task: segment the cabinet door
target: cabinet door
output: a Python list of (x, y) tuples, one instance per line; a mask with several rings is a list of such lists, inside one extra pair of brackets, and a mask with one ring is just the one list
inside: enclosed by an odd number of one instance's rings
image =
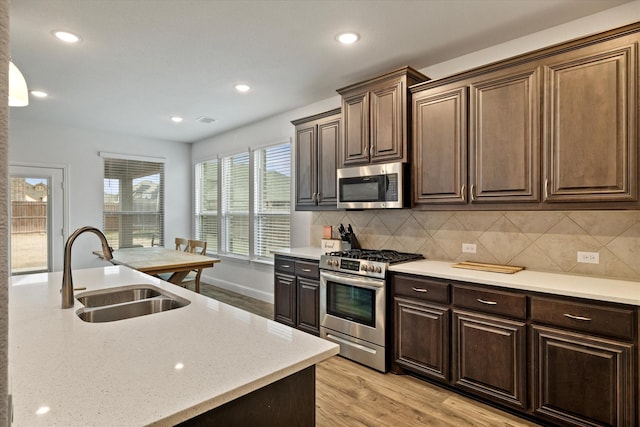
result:
[(331, 206), (336, 209), (337, 199), (337, 192), (336, 171), (339, 164), (339, 151), (341, 134), (341, 130), (340, 126), (341, 122), (340, 117), (334, 117), (328, 120), (320, 122), (317, 129), (318, 139), (317, 172), (318, 176), (317, 180), (318, 184), (317, 189), (318, 194), (317, 198), (319, 206)]
[(319, 335), (319, 281), (298, 277), (297, 280), (297, 328), (316, 335)]
[(344, 131), (342, 160), (343, 166), (365, 164), (369, 163), (369, 92), (363, 92), (343, 97), (342, 105), (343, 123)]
[(526, 389), (526, 324), (523, 322), (453, 310), (452, 382), (455, 387), (506, 405), (522, 410), (527, 408)]
[(637, 44), (627, 38), (629, 44), (625, 46), (621, 40), (598, 44), (560, 55), (545, 66), (545, 123), (544, 127), (545, 165), (545, 202), (637, 201), (637, 143), (636, 138), (637, 96)]
[(467, 164), (467, 87), (448, 88), (428, 89), (414, 94), (412, 99), (414, 160), (412, 165), (413, 181), (413, 200), (415, 204), (466, 204)]
[(317, 160), (316, 127), (315, 122), (296, 126), (296, 208), (301, 207), (316, 206), (317, 180)]
[(407, 161), (404, 147), (406, 143), (405, 126), (406, 120), (406, 113), (403, 107), (405, 100), (405, 88), (402, 80), (387, 82), (384, 86), (374, 89), (370, 92), (370, 139), (371, 144), (370, 151), (370, 162)]
[(445, 307), (436, 306), (406, 299), (394, 298), (395, 326), (394, 358), (396, 363), (404, 368), (447, 383), (449, 377), (449, 310)]
[(295, 327), (296, 319), (296, 280), (295, 276), (279, 273), (275, 273), (274, 280), (274, 317), (276, 321)]
[(470, 85), (469, 149), (469, 194), (471, 203), (496, 202), (538, 202), (540, 189), (540, 137), (539, 133), (540, 119), (540, 71), (538, 67), (527, 66), (493, 73), (484, 76)]
[(636, 401), (634, 390), (633, 345), (560, 330), (532, 325), (532, 361), (533, 365), (532, 392), (533, 414), (556, 423), (574, 426), (636, 426)]

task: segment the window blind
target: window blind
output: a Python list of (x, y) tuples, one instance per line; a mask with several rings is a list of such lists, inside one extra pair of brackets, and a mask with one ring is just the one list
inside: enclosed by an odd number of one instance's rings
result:
[(254, 154), (254, 207), (255, 211), (254, 218), (254, 255), (258, 257), (273, 258), (271, 250), (290, 246), (291, 185), (291, 143), (287, 143), (256, 150)]
[(160, 245), (164, 244), (164, 162), (148, 161), (118, 157), (111, 157), (101, 154), (104, 158), (104, 193), (103, 216), (103, 229), (111, 246), (115, 248)]
[(249, 185), (250, 161), (249, 152), (242, 153), (222, 158), (221, 182), (220, 195), (222, 204), (221, 209), (221, 219), (222, 235), (221, 248), (222, 252), (248, 258), (250, 245), (249, 238), (249, 198), (250, 190)]
[(207, 247), (209, 251), (217, 251), (219, 235), (218, 230), (218, 179), (219, 161), (215, 159), (196, 164), (195, 171), (195, 231), (196, 239), (207, 241)]

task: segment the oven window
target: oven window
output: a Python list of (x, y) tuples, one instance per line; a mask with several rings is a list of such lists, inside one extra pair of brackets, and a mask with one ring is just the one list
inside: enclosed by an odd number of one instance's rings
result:
[(327, 313), (332, 315), (372, 327), (375, 327), (375, 300), (376, 302), (375, 290), (349, 285), (342, 284), (330, 281), (327, 281)]

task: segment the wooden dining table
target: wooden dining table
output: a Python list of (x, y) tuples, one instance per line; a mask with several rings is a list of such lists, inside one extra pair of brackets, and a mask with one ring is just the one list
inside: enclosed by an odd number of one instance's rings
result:
[[(151, 275), (156, 275), (166, 273), (171, 273), (170, 277), (167, 281), (179, 285), (191, 271), (201, 269), (214, 267), (215, 264), (220, 262), (220, 259), (197, 254), (155, 246), (151, 247), (122, 248), (113, 251), (113, 258), (109, 261), (117, 265), (123, 265)], [(104, 259), (103, 251), (93, 251), (94, 254), (103, 259)]]

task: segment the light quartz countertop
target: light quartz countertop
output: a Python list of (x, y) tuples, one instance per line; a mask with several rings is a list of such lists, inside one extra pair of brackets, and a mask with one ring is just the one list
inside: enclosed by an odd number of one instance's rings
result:
[(294, 257), (318, 260), (320, 259), (321, 255), (323, 255), (325, 251), (318, 247), (297, 247), (293, 248), (284, 248), (271, 251), (275, 254)]
[[(445, 279), (466, 282), (477, 283), (515, 289), (567, 296), (634, 305), (640, 306), (640, 281), (630, 281), (571, 274), (540, 272), (526, 269), (513, 274), (506, 274), (456, 268), (450, 266), (455, 263), (451, 261), (419, 260), (390, 266), (390, 271)], [(323, 252), (320, 247), (300, 247), (275, 250), (275, 254), (318, 260)]]
[(526, 269), (513, 274), (506, 274), (463, 269), (451, 267), (454, 262), (427, 260), (420, 260), (390, 266), (390, 271), (467, 282), (477, 283), (515, 289), (552, 294), (634, 305), (640, 306), (640, 282), (610, 279), (579, 275), (539, 272)]
[(60, 309), (62, 273), (47, 273), (12, 277), (10, 282), (9, 329), (9, 385), (13, 400), (14, 416), (13, 426), (115, 426), (174, 425), (297, 372), (338, 353), (339, 347), (330, 342), (122, 266), (73, 270), (74, 286), (92, 290), (132, 284), (150, 284), (192, 302), (188, 306), (164, 312), (107, 323), (85, 323), (75, 313), (83, 305), (76, 301), (73, 309)]

